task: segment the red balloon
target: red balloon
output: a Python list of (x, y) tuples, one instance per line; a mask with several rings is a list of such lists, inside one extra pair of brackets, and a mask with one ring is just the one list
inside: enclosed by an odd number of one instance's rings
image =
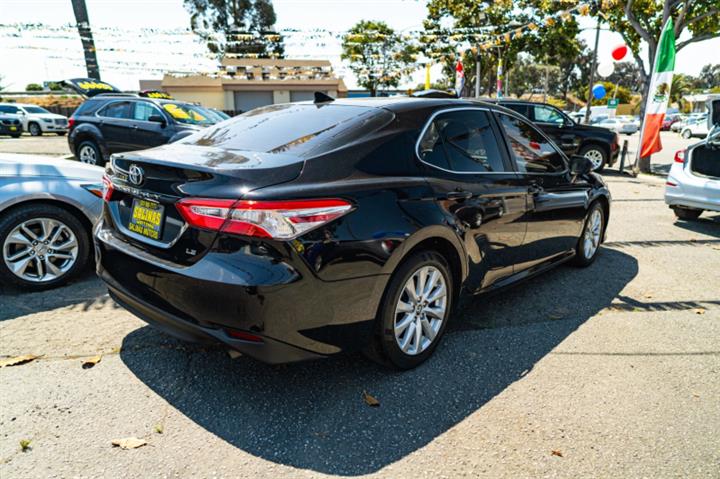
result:
[(619, 46), (618, 46), (612, 50), (612, 56), (614, 60), (619, 61), (623, 59), (626, 55), (628, 51), (628, 47), (625, 45), (621, 45)]

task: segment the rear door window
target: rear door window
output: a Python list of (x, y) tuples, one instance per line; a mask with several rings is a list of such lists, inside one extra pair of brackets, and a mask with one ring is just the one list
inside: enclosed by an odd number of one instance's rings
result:
[(558, 149), (528, 122), (507, 114), (497, 113), (498, 118), (504, 130), (509, 144), (510, 150), (520, 172), (533, 173), (557, 173), (565, 171), (567, 167), (563, 156)]
[(387, 124), (394, 118), (394, 114), (386, 109), (344, 105), (322, 105), (290, 103), (273, 105), (258, 108), (184, 139), (179, 142), (226, 149), (256, 151), (272, 153), (288, 153), (304, 156), (326, 152), (346, 145)]
[(546, 123), (551, 124), (562, 125), (564, 122), (564, 116), (557, 110), (553, 108), (545, 106), (539, 105), (534, 105), (533, 108), (534, 117), (534, 121), (541, 123)]
[(490, 119), (487, 112), (478, 110), (458, 110), (437, 115), (425, 131), (419, 143), (419, 155), (423, 161), (437, 167), (455, 172), (473, 173), (504, 172), (505, 168), (498, 146), (498, 142), (490, 123)]
[(130, 102), (114, 102), (107, 105), (98, 112), (99, 115), (104, 117), (120, 119), (130, 119), (131, 117), (132, 106)]

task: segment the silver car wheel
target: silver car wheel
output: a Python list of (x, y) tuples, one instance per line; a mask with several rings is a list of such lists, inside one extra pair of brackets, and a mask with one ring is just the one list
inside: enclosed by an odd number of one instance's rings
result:
[(61, 277), (71, 269), (77, 260), (79, 248), (76, 236), (70, 228), (59, 220), (48, 218), (33, 218), (22, 223), (14, 228), (6, 238), (3, 245), (3, 260), (10, 271), (21, 279), (32, 282), (49, 282)]
[(79, 155), (79, 160), (84, 163), (95, 165), (97, 164), (97, 157), (96, 152), (94, 148), (88, 145), (85, 145), (80, 148)]
[(601, 167), (603, 163), (603, 155), (601, 151), (597, 149), (593, 148), (585, 152), (584, 156), (591, 161), (593, 167), (593, 171)]
[(394, 333), (397, 344), (404, 353), (410, 355), (418, 355), (427, 349), (436, 338), (444, 320), (447, 307), (447, 287), (445, 278), (439, 269), (433, 266), (423, 266), (414, 273), (406, 282), (395, 309)]
[(600, 243), (600, 241), (602, 230), (602, 215), (600, 210), (596, 208), (592, 211), (591, 215), (586, 224), (583, 239), (583, 252), (586, 259), (592, 258), (596, 252)]

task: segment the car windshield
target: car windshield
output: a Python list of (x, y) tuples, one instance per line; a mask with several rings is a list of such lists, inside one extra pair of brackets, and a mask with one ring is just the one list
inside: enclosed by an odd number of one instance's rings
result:
[(289, 103), (272, 105), (252, 110), (180, 141), (184, 143), (235, 150), (245, 150), (272, 153), (291, 153), (301, 156), (327, 151), (343, 146), (386, 124), (395, 117), (392, 113), (384, 109), (344, 105), (318, 105), (303, 103)]
[(218, 121), (214, 115), (208, 114), (207, 110), (199, 106), (186, 103), (164, 102), (163, 101), (162, 106), (172, 117), (176, 121), (180, 123), (187, 124), (208, 126), (217, 123)]
[(23, 108), (27, 113), (34, 114), (43, 114), (50, 113), (49, 111), (41, 107), (37, 106), (27, 106)]

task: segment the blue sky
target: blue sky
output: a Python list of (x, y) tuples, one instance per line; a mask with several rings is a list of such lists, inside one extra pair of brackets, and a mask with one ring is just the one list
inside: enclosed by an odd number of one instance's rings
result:
[[(203, 46), (190, 35), (167, 37), (139, 37), (119, 38), (117, 34), (96, 32), (102, 78), (124, 89), (136, 89), (140, 78), (160, 78), (162, 69), (189, 69), (214, 70), (215, 61), (205, 56)], [(385, 21), (397, 30), (419, 28), (425, 15), (425, 2), (414, 0), (274, 0), (279, 28), (326, 29), (342, 32), (361, 19), (375, 19)], [(75, 33), (63, 39), (40, 38), (37, 32), (22, 32), (19, 37), (2, 37), (0, 41), (0, 72), (8, 89), (22, 89), (28, 83), (84, 75), (81, 44)], [(125, 31), (143, 28), (183, 28), (189, 26), (189, 17), (180, 0), (86, 0), (92, 25), (99, 27), (115, 27)], [(0, 0), (0, 23), (38, 23), (57, 25), (74, 22), (70, 0)], [(336, 41), (321, 46), (294, 41), (287, 45), (286, 54), (290, 57), (329, 58), (351, 88), (355, 85), (354, 79), (339, 59), (340, 48)], [(720, 50), (720, 38), (688, 46), (678, 54), (677, 71), (696, 75), (703, 65), (714, 60), (707, 52)], [(599, 58), (609, 60), (611, 48), (623, 42), (619, 35), (602, 31)], [(583, 36), (590, 45), (593, 41), (594, 21), (582, 18)], [(420, 71), (410, 83), (415, 84), (424, 80), (424, 74)], [(109, 48), (131, 50), (111, 52)]]

